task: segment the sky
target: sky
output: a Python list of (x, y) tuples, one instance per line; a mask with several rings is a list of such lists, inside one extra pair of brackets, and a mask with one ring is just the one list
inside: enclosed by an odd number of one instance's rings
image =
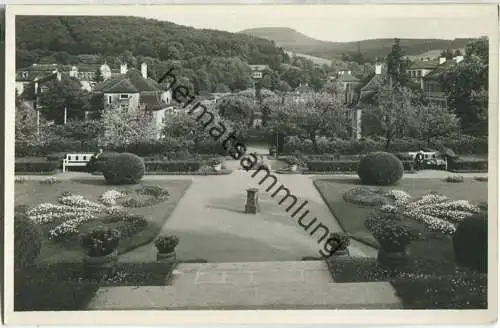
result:
[(371, 6), (293, 5), (289, 6), (263, 5), (234, 5), (230, 6), (214, 5), (172, 5), (139, 14), (139, 16), (174, 22), (178, 24), (196, 27), (238, 32), (244, 29), (260, 27), (288, 27), (319, 40), (344, 42), (380, 38), (427, 38), (450, 39), (464, 37), (477, 37), (486, 34), (488, 28), (485, 24), (485, 10), (476, 6), (457, 5), (444, 5), (397, 6), (383, 5)]

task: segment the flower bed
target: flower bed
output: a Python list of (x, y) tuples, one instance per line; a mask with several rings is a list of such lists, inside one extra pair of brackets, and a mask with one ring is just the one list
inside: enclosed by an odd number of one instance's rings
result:
[(15, 296), (14, 307), (16, 311), (84, 310), (87, 303), (92, 299), (99, 287), (112, 286), (159, 286), (166, 285), (174, 267), (173, 263), (118, 263), (115, 275), (103, 274), (93, 279), (89, 279), (85, 274), (81, 264), (60, 263), (40, 266), (24, 273), (22, 277), (15, 276)]
[[(398, 192), (389, 187), (381, 187), (387, 194), (381, 193), (388, 202), (384, 209), (388, 211), (405, 207), (403, 223), (423, 233), (423, 237), (421, 241), (410, 243), (410, 251), (426, 257), (444, 258), (453, 256), (450, 236), (442, 232), (452, 233), (456, 223), (463, 219), (465, 212), (477, 211), (477, 207), (470, 205), (488, 201), (487, 184), (470, 179), (465, 179), (463, 184), (450, 184), (438, 179), (402, 179), (396, 187), (406, 193)], [(343, 230), (350, 234), (352, 238), (376, 248), (380, 246), (365, 225), (366, 220), (380, 205), (364, 206), (345, 201), (345, 192), (358, 187), (356, 179), (347, 178), (319, 179), (313, 182), (339, 223)], [(408, 202), (409, 206), (404, 207), (406, 197), (405, 194), (410, 194), (415, 202)], [(429, 193), (429, 190), (434, 190), (442, 196), (438, 196), (434, 193)], [(469, 202), (459, 201), (458, 200), (467, 198)]]
[[(86, 232), (99, 225), (119, 230), (123, 236), (117, 249), (120, 254), (150, 242), (156, 237), (167, 219), (191, 182), (180, 180), (173, 180), (158, 182), (160, 192), (154, 202), (139, 204), (135, 203), (133, 207), (126, 207), (119, 203), (127, 199), (120, 197), (123, 193), (129, 194), (136, 189), (129, 190), (125, 188), (113, 190), (103, 183), (99, 184), (94, 180), (80, 182), (76, 181), (63, 181), (54, 185), (41, 184), (36, 181), (30, 181), (16, 185), (15, 196), (16, 210), (28, 214), (32, 220), (38, 223), (47, 239), (44, 243), (38, 261), (43, 262), (75, 262), (81, 260), (81, 250), (77, 238), (79, 233)], [(147, 195), (137, 195), (138, 199), (146, 200), (154, 197)], [(168, 197), (163, 193), (168, 189)], [(140, 193), (147, 190), (138, 189)], [(141, 207), (136, 205), (148, 205)]]
[(418, 258), (412, 256), (408, 264), (395, 273), (388, 271), (381, 266), (376, 259), (366, 258), (351, 258), (327, 260), (328, 267), (336, 283), (383, 281), (390, 281), (407, 309), (487, 309), (487, 275), (476, 273), (466, 269), (458, 268), (455, 264), (448, 261), (440, 261)]

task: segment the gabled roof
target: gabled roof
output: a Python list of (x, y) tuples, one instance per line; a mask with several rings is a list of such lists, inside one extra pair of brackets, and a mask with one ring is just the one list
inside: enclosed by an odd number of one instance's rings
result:
[(344, 74), (338, 75), (336, 79), (334, 80), (337, 82), (345, 82), (356, 83), (361, 81), (356, 77), (351, 74), (347, 73), (348, 74)]
[(161, 90), (158, 84), (153, 80), (148, 78), (148, 79), (143, 78), (141, 74), (138, 70), (134, 69), (130, 69), (126, 74), (121, 74), (106, 80), (96, 86), (94, 90), (95, 92), (108, 93), (139, 93), (147, 91), (152, 92), (157, 92)]
[(359, 90), (362, 92), (368, 92), (373, 91), (378, 87), (384, 83), (385, 75), (386, 74), (374, 74), (372, 78)]
[(456, 65), (457, 65), (456, 61), (451, 59), (440, 65), (434, 70), (428, 74), (424, 77), (424, 80), (428, 80), (437, 79), (441, 77), (443, 73), (444, 73), (448, 71)]
[(410, 70), (417, 69), (435, 69), (439, 64), (439, 60), (417, 60), (416, 62), (415, 60), (409, 68)]

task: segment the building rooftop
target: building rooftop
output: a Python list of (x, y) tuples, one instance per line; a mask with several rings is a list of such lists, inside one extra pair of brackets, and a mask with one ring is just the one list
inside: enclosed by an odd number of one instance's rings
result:
[(94, 90), (95, 92), (110, 93), (139, 93), (147, 91), (150, 92), (161, 92), (161, 89), (157, 83), (157, 82), (152, 79), (148, 78), (147, 79), (143, 78), (141, 73), (136, 69), (129, 69), (126, 74), (121, 74), (113, 77), (102, 82), (96, 86)]

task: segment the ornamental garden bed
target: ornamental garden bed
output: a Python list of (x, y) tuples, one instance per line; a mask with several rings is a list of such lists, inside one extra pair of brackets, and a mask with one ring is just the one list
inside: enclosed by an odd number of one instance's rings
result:
[[(41, 183), (37, 181), (27, 181), (15, 185), (15, 197), (16, 211), (27, 214), (38, 222), (44, 236), (42, 248), (36, 263), (51, 263), (68, 262), (77, 263), (82, 260), (82, 250), (78, 239), (79, 233), (87, 231), (97, 226), (104, 226), (119, 229), (123, 234), (117, 251), (122, 254), (152, 241), (158, 234), (164, 224), (191, 183), (185, 180), (149, 181), (133, 186), (111, 186), (106, 184), (104, 180), (86, 179), (74, 180), (68, 181), (62, 181), (56, 184)], [(112, 200), (116, 195), (125, 193), (128, 195), (116, 200), (114, 204)]]
[[(365, 221), (375, 210), (374, 206), (359, 205), (344, 201), (344, 193), (356, 187), (361, 187), (358, 178), (340, 177), (333, 179), (316, 179), (314, 184), (344, 231), (350, 234), (352, 238), (376, 248), (380, 247), (376, 240), (364, 225)], [(419, 179), (403, 178), (397, 185), (384, 187), (380, 187), (383, 191), (402, 190), (416, 199), (432, 191), (445, 196), (453, 200), (467, 200), (473, 203), (482, 203), (488, 200), (487, 184), (473, 179), (464, 179), (464, 183), (456, 184), (450, 184), (443, 180), (431, 179)], [(409, 247), (411, 253), (426, 258), (433, 258), (445, 261), (453, 260), (453, 254), (451, 236), (430, 232), (425, 225), (410, 218), (406, 218), (403, 223), (424, 233), (422, 240), (413, 242)]]
[(396, 272), (390, 273), (379, 264), (376, 259), (368, 258), (337, 258), (326, 261), (330, 271), (336, 283), (361, 282), (387, 281), (391, 283), (407, 309), (487, 309), (487, 275), (474, 272), (470, 270), (458, 267), (452, 263), (437, 260), (427, 259), (411, 256), (410, 260), (407, 265)]
[(160, 286), (168, 284), (170, 276), (175, 264), (170, 262), (168, 263), (117, 263), (115, 275), (104, 274), (90, 278), (85, 273), (81, 264), (71, 263), (62, 263), (39, 266), (22, 273), (22, 278), (19, 274), (15, 276), (15, 287), (14, 292), (15, 296), (14, 307), (16, 311), (39, 311), (84, 310), (88, 302), (92, 299), (99, 287), (114, 286)]

